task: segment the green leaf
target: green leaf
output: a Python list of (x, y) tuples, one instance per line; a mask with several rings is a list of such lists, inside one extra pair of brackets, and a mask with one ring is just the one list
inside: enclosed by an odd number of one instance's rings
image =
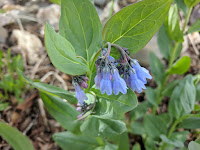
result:
[(66, 129), (72, 132), (78, 132), (80, 131), (76, 128), (79, 128), (81, 122), (77, 121), (77, 117), (79, 114), (79, 113), (74, 106), (71, 105), (65, 101), (58, 97), (53, 96), (49, 95), (46, 94), (41, 92), (40, 95), (44, 103), (45, 107), (50, 114)]
[(168, 17), (165, 22), (166, 28), (167, 26), (167, 31), (171, 39), (176, 41), (177, 42), (182, 42), (184, 41), (183, 37), (183, 33), (180, 28), (179, 22), (178, 9), (177, 5), (172, 5), (169, 10)]
[(104, 98), (108, 100), (113, 100), (123, 104), (129, 106), (133, 108), (137, 106), (138, 103), (137, 98), (135, 94), (132, 90), (128, 89), (127, 92), (127, 94), (123, 95), (125, 94), (120, 93), (117, 95), (111, 94), (113, 95), (108, 96), (107, 94), (101, 94), (100, 90), (98, 89), (92, 88), (91, 90), (99, 97)]
[(18, 73), (23, 77), (25, 81), (33, 86), (39, 90), (50, 95), (58, 96), (63, 98), (70, 102), (71, 103), (77, 103), (77, 100), (74, 93), (68, 91), (61, 88), (56, 87), (45, 83), (38, 82), (34, 82), (30, 80), (30, 79), (26, 77), (22, 71), (18, 69)]
[(68, 132), (57, 133), (53, 135), (53, 138), (60, 147), (64, 150), (93, 150), (97, 147), (101, 145), (96, 141), (98, 140), (93, 137), (84, 135), (75, 135), (72, 133), (68, 131)]
[(120, 45), (120, 46), (128, 48), (131, 53), (139, 51), (141, 48), (145, 46), (152, 37), (157, 31), (162, 24), (166, 16), (170, 6), (171, 2), (171, 0), (143, 0), (143, 1), (133, 4), (124, 8), (113, 16), (106, 24), (103, 30), (103, 40)]
[(129, 106), (114, 100), (109, 100), (104, 98), (100, 98), (98, 102), (96, 104), (95, 111), (95, 115), (97, 115), (101, 116), (101, 118), (109, 119), (113, 118), (111, 119), (122, 119), (122, 118), (126, 112), (133, 110), (136, 106)]
[(159, 30), (157, 40), (160, 51), (164, 57), (165, 59), (169, 60), (171, 51), (172, 49), (172, 41), (169, 36), (165, 25), (164, 23)]
[(50, 0), (50, 2), (57, 4), (61, 5), (60, 4), (60, 0)]
[(148, 107), (152, 106), (151, 105), (148, 101), (144, 101), (144, 102), (139, 103), (137, 107), (133, 110), (130, 112), (130, 119), (132, 120), (136, 120), (142, 118), (146, 113), (148, 109)]
[(54, 66), (61, 71), (67, 74), (74, 75), (81, 75), (85, 73), (90, 70), (89, 69), (88, 66), (83, 63), (82, 63), (76, 58), (76, 54), (74, 49), (72, 45), (64, 38), (58, 34), (56, 34), (56, 33), (48, 23), (46, 23), (45, 30), (45, 43), (48, 54)]
[(178, 128), (191, 129), (195, 129), (200, 128), (200, 118), (195, 117), (191, 117), (191, 118), (186, 119), (181, 122), (178, 126)]
[(200, 1), (200, 0), (184, 0), (185, 4), (189, 7), (193, 7), (199, 3)]
[[(2, 111), (6, 109), (8, 107), (9, 103), (0, 103), (0, 111)], [(1, 98), (1, 97), (0, 96), (0, 98)]]
[(157, 106), (157, 101), (156, 103), (157, 97), (157, 91), (159, 90), (155, 89), (150, 88), (152, 87), (147, 87), (146, 91), (146, 95), (147, 101), (153, 105), (153, 106)]
[(174, 0), (180, 10), (182, 10), (184, 14), (184, 16), (187, 16), (187, 13), (189, 9), (184, 2), (184, 0)]
[(131, 124), (131, 130), (132, 128), (131, 133), (138, 135), (142, 135), (145, 134), (144, 126), (141, 122), (137, 121), (135, 121), (135, 122)]
[(169, 98), (172, 94), (175, 88), (178, 84), (180, 81), (181, 80), (175, 80), (171, 82), (167, 85), (162, 93), (163, 96), (169, 96)]
[(133, 146), (132, 150), (141, 150), (140, 144), (138, 143), (137, 143)]
[(200, 30), (200, 19), (198, 19), (195, 23), (190, 26), (190, 28), (189, 28), (187, 33), (199, 32)]
[(191, 60), (190, 57), (186, 56), (184, 56), (182, 57), (174, 63), (172, 67), (169, 69), (168, 73), (171, 74), (179, 74), (180, 75), (186, 73), (190, 67)]
[(125, 132), (121, 134), (119, 138), (119, 145), (118, 150), (123, 150), (121, 149), (125, 150), (129, 150), (129, 139), (128, 132)]
[(29, 140), (29, 139), (16, 129), (10, 126), (5, 123), (4, 124), (1, 120), (0, 122), (0, 134), (3, 138), (4, 139), (12, 146), (14, 150), (34, 150), (34, 148), (32, 144)]
[(200, 84), (198, 84), (196, 88), (196, 101), (200, 101)]
[(148, 137), (147, 137), (144, 144), (145, 144), (145, 149), (148, 150), (155, 150), (156, 148), (155, 142), (152, 138)]
[(196, 91), (193, 81), (193, 79), (191, 75), (187, 75), (183, 80), (181, 80), (174, 90), (170, 98), (170, 100), (168, 110), (169, 114), (173, 117), (177, 119), (186, 114), (189, 114), (194, 108), (195, 103)]
[(165, 71), (164, 66), (162, 62), (160, 60), (155, 54), (151, 52), (150, 55), (150, 66), (153, 77), (154, 77), (157, 84), (161, 84), (163, 81), (165, 75)]
[(186, 136), (190, 133), (187, 131), (183, 131), (181, 132), (174, 132), (169, 139), (168, 137), (167, 139), (166, 135), (160, 135), (160, 137), (164, 143), (166, 143), (176, 147), (183, 148), (184, 146), (184, 142), (185, 142), (187, 138)]
[(59, 33), (71, 43), (75, 49), (76, 53), (81, 56), (85, 58), (88, 61), (99, 48), (100, 43), (102, 39), (101, 36), (102, 29), (102, 25), (99, 18), (95, 8), (92, 3), (88, 0), (61, 0), (61, 14), (59, 28), (60, 29)]
[(90, 135), (96, 137), (98, 136), (103, 137), (108, 137), (116, 136), (121, 134), (127, 130), (125, 123), (123, 121), (110, 119), (105, 119), (95, 115), (91, 116), (89, 116), (83, 123), (80, 128), (83, 133), (87, 135)]
[(150, 138), (155, 139), (155, 140), (159, 138), (161, 134), (166, 134), (167, 132), (167, 127), (164, 120), (158, 116), (151, 114), (147, 115), (144, 118), (144, 127), (145, 131), (148, 135)]
[(188, 146), (189, 150), (199, 150), (200, 148), (200, 144), (196, 143), (198, 142), (191, 141)]

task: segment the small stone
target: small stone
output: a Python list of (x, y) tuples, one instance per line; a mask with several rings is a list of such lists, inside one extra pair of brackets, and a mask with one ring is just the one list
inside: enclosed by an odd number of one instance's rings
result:
[(0, 27), (0, 43), (5, 43), (8, 36), (8, 33), (6, 29), (2, 27)]
[(37, 36), (26, 31), (23, 31), (15, 29), (16, 30), (13, 30), (11, 37), (11, 41), (17, 41), (18, 45), (19, 48), (21, 49), (27, 54), (28, 58), (28, 63), (30, 64), (34, 64), (39, 61), (39, 53), (42, 48), (42, 43), (41, 41)]
[(15, 22), (15, 21), (12, 17), (5, 14), (1, 14), (0, 12), (0, 27), (2, 27), (8, 25), (9, 25)]
[(41, 24), (45, 24), (47, 22), (52, 26), (56, 28), (57, 30), (59, 25), (60, 11), (60, 6), (56, 4), (52, 4), (52, 5), (42, 8), (40, 8), (36, 16), (38, 20)]
[(106, 1), (107, 0), (94, 0), (94, 2), (96, 5), (100, 5), (101, 6), (105, 5)]

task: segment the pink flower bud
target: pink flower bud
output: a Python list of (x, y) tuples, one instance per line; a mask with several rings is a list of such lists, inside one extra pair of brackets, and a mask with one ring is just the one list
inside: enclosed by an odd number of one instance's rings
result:
[(77, 107), (77, 109), (76, 107), (77, 111), (81, 112), (79, 111), (81, 111), (81, 107)]
[(86, 82), (82, 82), (80, 86), (86, 89), (88, 88), (88, 84)]
[(89, 81), (89, 78), (87, 77), (86, 76), (84, 80), (86, 81)]

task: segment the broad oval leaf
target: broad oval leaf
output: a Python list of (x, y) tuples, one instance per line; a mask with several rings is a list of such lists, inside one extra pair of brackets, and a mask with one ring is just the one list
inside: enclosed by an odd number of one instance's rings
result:
[(25, 81), (33, 86), (39, 90), (50, 95), (58, 96), (63, 98), (70, 102), (71, 103), (77, 103), (77, 100), (74, 93), (68, 91), (61, 88), (57, 87), (44, 83), (38, 82), (34, 82), (32, 81), (24, 75), (24, 73), (18, 69), (19, 74), (23, 77)]
[(191, 129), (198, 129), (196, 128), (200, 129), (200, 117), (193, 117), (186, 119), (181, 122), (178, 126), (178, 128)]
[(193, 7), (199, 3), (200, 3), (200, 0), (184, 0), (185, 4), (189, 7)]
[(61, 14), (59, 26), (59, 33), (71, 43), (75, 49), (75, 50), (78, 56), (79, 55), (83, 57), (88, 61), (98, 49), (101, 41), (102, 39), (101, 37), (102, 25), (98, 16), (97, 12), (95, 8), (89, 0), (61, 0)]
[(174, 63), (172, 67), (169, 69), (168, 73), (171, 74), (179, 74), (179, 75), (183, 74), (188, 71), (188, 70), (190, 67), (191, 60), (190, 57), (186, 56), (184, 56), (182, 57)]
[(158, 139), (161, 134), (166, 134), (167, 132), (167, 125), (166, 125), (164, 120), (158, 116), (150, 114), (148, 116), (147, 114), (144, 118), (144, 127), (145, 131), (148, 135), (150, 137), (154, 139)]
[(45, 27), (45, 43), (47, 51), (52, 63), (53, 63), (56, 68), (63, 72), (67, 74), (74, 75), (81, 75), (85, 73), (90, 70), (89, 69), (88, 66), (83, 63), (82, 63), (76, 58), (76, 54), (74, 49), (72, 45), (64, 38), (55, 32), (49, 24), (47, 23)]
[(80, 128), (81, 130), (84, 134), (93, 136), (98, 137), (111, 137), (119, 135), (127, 130), (126, 125), (123, 121), (110, 119), (105, 119), (95, 115), (91, 115), (93, 116), (89, 116), (83, 123)]
[(194, 141), (191, 141), (188, 146), (189, 150), (199, 150), (200, 148), (200, 144)]
[(77, 121), (77, 117), (80, 113), (76, 110), (76, 108), (65, 101), (58, 97), (53, 96), (40, 92), (41, 99), (43, 100), (45, 107), (50, 114), (66, 129), (72, 132), (79, 132), (79, 129), (80, 123), (81, 122)]
[(103, 40), (120, 45), (120, 46), (128, 48), (131, 52), (131, 53), (139, 51), (141, 48), (145, 46), (152, 37), (157, 31), (162, 24), (166, 16), (170, 6), (172, 0), (143, 0), (143, 1), (136, 3), (126, 7), (114, 15), (106, 24), (103, 30)]
[(100, 145), (97, 140), (93, 137), (84, 135), (76, 135), (68, 131), (69, 132), (63, 132), (54, 134), (53, 137), (53, 138), (60, 147), (64, 150), (94, 150), (95, 148), (100, 146)]
[(29, 139), (16, 129), (10, 126), (5, 123), (4, 124), (1, 120), (0, 122), (0, 135), (12, 146), (14, 150), (34, 150), (34, 148), (32, 144), (29, 140)]
[(192, 76), (190, 75), (189, 75), (179, 82), (179, 83), (175, 88), (172, 93), (169, 104), (168, 109), (169, 114), (173, 117), (177, 119), (183, 116), (184, 115), (189, 114), (194, 108), (196, 95), (196, 91)]

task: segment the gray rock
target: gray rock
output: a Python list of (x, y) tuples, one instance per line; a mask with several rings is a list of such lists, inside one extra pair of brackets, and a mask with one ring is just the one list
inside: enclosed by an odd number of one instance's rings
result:
[(0, 43), (5, 43), (8, 36), (8, 33), (6, 29), (2, 27), (0, 27)]
[(100, 5), (101, 6), (105, 5), (106, 1), (107, 0), (94, 0), (94, 2), (96, 5)]
[(26, 31), (23, 31), (15, 29), (12, 33), (11, 38), (12, 41), (17, 41), (17, 42), (19, 49), (23, 50), (26, 54), (28, 56), (28, 60), (29, 64), (34, 64), (39, 61), (39, 53), (41, 50), (43, 46), (42, 47), (42, 43), (41, 41), (37, 36)]
[(3, 26), (11, 24), (15, 22), (14, 18), (5, 14), (1, 14), (0, 12), (0, 27), (4, 27)]
[(41, 24), (45, 24), (47, 22), (52, 26), (56, 28), (57, 30), (59, 25), (60, 11), (60, 6), (56, 4), (50, 4), (52, 5), (42, 8), (40, 8), (36, 16), (38, 20)]

